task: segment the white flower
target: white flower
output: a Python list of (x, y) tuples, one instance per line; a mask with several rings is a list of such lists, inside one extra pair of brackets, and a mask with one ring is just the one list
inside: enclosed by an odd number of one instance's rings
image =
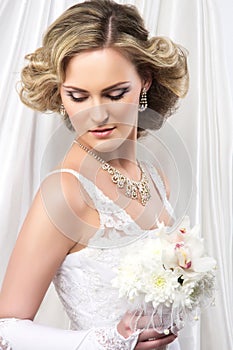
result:
[[(119, 297), (124, 298), (126, 302), (129, 302), (129, 309), (140, 309), (144, 312), (150, 311), (152, 317), (149, 317), (150, 322), (156, 315), (156, 324), (169, 326), (168, 321), (171, 327), (176, 326), (178, 328), (182, 327), (186, 318), (199, 308), (208, 306), (213, 298), (215, 286), (215, 271), (216, 261), (212, 258), (207, 256), (205, 252), (203, 239), (200, 236), (198, 224), (190, 230), (189, 218), (185, 217), (181, 224), (170, 234), (167, 233), (167, 229), (163, 223), (159, 223), (159, 228), (154, 232), (154, 236), (150, 236), (137, 241), (122, 249), (123, 255), (119, 266), (116, 272), (116, 277), (112, 282), (114, 287), (119, 289)], [(166, 322), (164, 317), (166, 313)]]
[(215, 268), (216, 266), (216, 261), (211, 257), (206, 256), (205, 251), (204, 244), (204, 240), (200, 236), (199, 229), (199, 225), (194, 226), (191, 230), (190, 227), (189, 219), (187, 215), (179, 226), (173, 233), (169, 235), (164, 232), (164, 230), (160, 230), (160, 238), (162, 243), (163, 251), (162, 257), (162, 261), (166, 268), (170, 268), (174, 269), (180, 267), (183, 269), (183, 272), (186, 277), (192, 277), (196, 278), (197, 276)]
[(170, 270), (166, 270), (161, 268), (161, 269), (156, 271), (148, 276), (148, 280), (144, 282), (142, 290), (145, 294), (145, 302), (152, 302), (153, 307), (156, 308), (160, 304), (164, 304), (169, 307), (175, 300), (176, 292), (180, 285), (177, 280), (177, 276)]

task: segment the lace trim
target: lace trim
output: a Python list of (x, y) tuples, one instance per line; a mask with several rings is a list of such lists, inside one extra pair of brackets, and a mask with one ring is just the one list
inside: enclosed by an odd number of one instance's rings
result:
[(122, 337), (118, 332), (116, 328), (117, 327), (113, 328), (99, 328), (95, 329), (95, 334), (97, 342), (101, 345), (103, 349), (110, 350), (132, 350), (135, 348), (138, 338), (139, 332), (137, 332), (133, 333), (130, 337), (126, 338)]
[[(0, 350), (13, 350), (13, 349), (8, 341), (4, 338), (4, 328), (7, 328), (9, 323), (16, 322), (20, 321), (18, 320), (20, 319), (12, 318), (3, 318), (1, 319), (0, 320)], [(3, 332), (1, 332), (2, 330)]]
[(0, 350), (13, 350), (8, 341), (6, 341), (1, 335), (0, 337)]

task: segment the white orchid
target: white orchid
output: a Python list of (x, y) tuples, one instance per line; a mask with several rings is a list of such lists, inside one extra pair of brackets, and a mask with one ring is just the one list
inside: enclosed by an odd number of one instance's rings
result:
[(186, 216), (182, 222), (175, 231), (170, 234), (166, 234), (163, 222), (160, 226), (159, 237), (160, 237), (163, 251), (162, 257), (162, 261), (165, 267), (179, 270), (187, 277), (197, 279), (199, 275), (211, 270), (215, 269), (216, 265), (216, 261), (211, 257), (207, 256), (205, 251), (203, 238), (200, 237), (200, 231), (199, 224), (190, 229), (190, 221), (188, 216)]

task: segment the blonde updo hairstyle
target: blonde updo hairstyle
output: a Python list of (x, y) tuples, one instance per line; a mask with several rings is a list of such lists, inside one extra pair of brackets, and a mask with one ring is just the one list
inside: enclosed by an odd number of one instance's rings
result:
[[(21, 88), (19, 92), (22, 102), (31, 108), (43, 112), (51, 111), (60, 113), (61, 104), (60, 86), (64, 81), (67, 64), (72, 57), (86, 50), (104, 48), (115, 48), (128, 58), (135, 66), (141, 79), (152, 78), (152, 83), (148, 92), (148, 109), (155, 111), (163, 120), (173, 113), (178, 99), (186, 95), (188, 88), (188, 77), (187, 62), (185, 50), (166, 37), (155, 37), (149, 38), (145, 25), (135, 6), (118, 4), (111, 0), (89, 0), (75, 5), (66, 10), (55, 22), (51, 24), (44, 36), (42, 46), (33, 53), (26, 55), (28, 63), (23, 69), (21, 75)], [(64, 118), (67, 126), (73, 129), (67, 114)], [(147, 125), (149, 128), (156, 129), (161, 122)], [(140, 136), (140, 123), (138, 129)]]

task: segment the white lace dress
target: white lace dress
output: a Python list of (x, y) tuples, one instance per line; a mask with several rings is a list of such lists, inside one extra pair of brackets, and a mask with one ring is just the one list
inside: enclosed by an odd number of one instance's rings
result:
[[(146, 231), (141, 229), (125, 210), (119, 207), (88, 179), (71, 169), (63, 169), (58, 171), (71, 172), (82, 185), (92, 199), (100, 217), (100, 228), (89, 242), (88, 246), (80, 251), (67, 255), (57, 272), (53, 281), (58, 294), (71, 321), (71, 330), (61, 330), (40, 326), (29, 320), (5, 319), (0, 322), (0, 349), (27, 350), (47, 350), (60, 349), (73, 350), (78, 349), (82, 350), (103, 349), (113, 350), (134, 349), (137, 340), (138, 333), (133, 334), (130, 338), (126, 339), (120, 336), (115, 328), (117, 324), (127, 310), (118, 296), (118, 291), (112, 287), (111, 281), (115, 275), (114, 269), (118, 266), (120, 257), (126, 246), (139, 238), (150, 234), (153, 230)], [(173, 211), (167, 199), (163, 182), (154, 168), (147, 163), (147, 168), (159, 192), (167, 211), (173, 216)], [(180, 344), (176, 341), (168, 346), (168, 350), (178, 350)]]

